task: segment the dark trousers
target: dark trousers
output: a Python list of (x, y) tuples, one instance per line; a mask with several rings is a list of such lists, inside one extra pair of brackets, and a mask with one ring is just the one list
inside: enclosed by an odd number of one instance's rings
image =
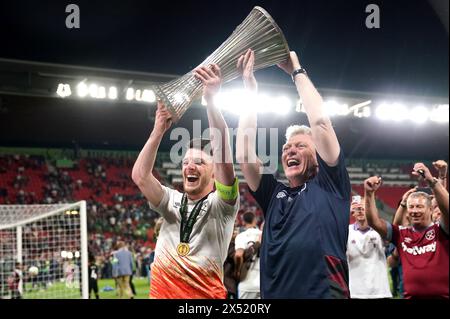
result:
[(98, 285), (97, 280), (90, 279), (89, 282), (89, 297), (90, 299), (91, 292), (93, 289), (96, 299), (99, 299), (98, 289)]
[(133, 279), (133, 275), (131, 275), (129, 280), (129, 284), (132, 292), (134, 296), (136, 296), (136, 292), (135, 287), (132, 281)]

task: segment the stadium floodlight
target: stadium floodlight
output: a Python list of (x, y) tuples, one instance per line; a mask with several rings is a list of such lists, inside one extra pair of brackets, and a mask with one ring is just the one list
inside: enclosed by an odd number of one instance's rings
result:
[(244, 90), (240, 89), (236, 89), (233, 90), (221, 92), (215, 97), (215, 102), (218, 107), (223, 110), (237, 115), (246, 114), (250, 112), (256, 112), (260, 113), (264, 110), (264, 106), (261, 102), (261, 97)]
[(77, 86), (77, 95), (82, 98), (86, 97), (88, 95), (89, 91), (88, 87), (84, 81), (82, 82), (80, 82)]
[(391, 105), (390, 112), (391, 112), (390, 119), (396, 122), (399, 122), (404, 120), (408, 118), (408, 110), (405, 105), (404, 105), (400, 103), (395, 103)]
[[(229, 91), (231, 92), (225, 91), (221, 91), (215, 96), (215, 100), (214, 101), (218, 108), (222, 110), (237, 114), (236, 106), (231, 99), (231, 95), (237, 91)], [(202, 100), (202, 104), (203, 102), (205, 106), (207, 106), (207, 102), (203, 95)]]
[[(24, 281), (23, 299), (55, 299), (88, 298), (88, 283), (89, 279), (88, 268), (87, 233), (86, 201), (82, 201), (71, 204), (37, 205), (0, 205), (0, 295), (0, 299), (8, 297), (11, 291), (1, 278), (8, 278), (13, 271), (15, 262), (22, 263), (22, 269), (32, 269), (29, 274), (34, 279)], [(80, 258), (74, 260), (72, 251), (79, 252)], [(79, 214), (66, 214), (76, 210)]]
[(381, 103), (377, 108), (375, 113), (376, 113), (377, 118), (378, 118), (381, 120), (388, 120), (392, 117), (391, 116), (390, 104), (385, 103)]
[(153, 90), (145, 89), (142, 94), (142, 100), (150, 103), (154, 103), (156, 100), (156, 96)]
[(418, 106), (414, 108), (409, 112), (409, 116), (410, 120), (418, 124), (422, 124), (426, 122), (429, 119), (430, 113), (428, 109), (422, 106)]
[(79, 251), (75, 251), (74, 256), (76, 258), (80, 258), (80, 256), (81, 256)]
[(274, 99), (274, 107), (279, 110), (278, 111), (279, 114), (284, 115), (288, 114), (289, 112), (292, 108), (293, 107), (292, 102), (288, 97), (284, 96), (280, 96)]
[(57, 92), (56, 92), (60, 97), (64, 98), (70, 96), (72, 94), (70, 85), (68, 84), (59, 83), (58, 85)]
[(134, 94), (134, 89), (132, 88), (128, 88), (126, 92), (126, 100), (130, 101), (133, 100), (135, 95)]
[(93, 98), (97, 98), (98, 94), (98, 85), (94, 83), (93, 83), (89, 85), (89, 95)]
[(324, 106), (326, 113), (330, 116), (340, 115), (341, 116), (345, 116), (349, 114), (349, 108), (348, 104), (341, 104), (334, 100), (330, 100), (325, 102), (324, 101)]
[(430, 116), (430, 120), (440, 123), (448, 123), (449, 121), (449, 105), (447, 104), (440, 104), (442, 105), (437, 105), (431, 112)]
[(100, 86), (99, 85), (98, 90), (97, 98), (102, 99), (106, 98), (106, 88), (104, 86)]
[(137, 91), (136, 89), (135, 96), (135, 100), (138, 101), (142, 101), (142, 92), (139, 88)]
[[(249, 111), (255, 112), (261, 114), (268, 113), (275, 107), (272, 102), (272, 98), (266, 94), (265, 93), (261, 93), (256, 96), (256, 97), (257, 98), (253, 97), (258, 102), (254, 103), (248, 103), (249, 106), (254, 109), (249, 109)], [(243, 98), (243, 100), (250, 100), (250, 95), (246, 96), (248, 97)]]
[(339, 104), (338, 110), (337, 111), (337, 115), (344, 116), (348, 115), (349, 113), (349, 108), (348, 104), (344, 104), (346, 103), (342, 104)]
[(109, 88), (108, 93), (108, 98), (112, 100), (113, 100), (117, 99), (118, 95), (118, 92), (117, 87), (112, 86), (112, 87)]
[[(373, 102), (370, 100), (366, 100), (368, 101), (361, 102), (351, 106), (351, 107), (348, 108), (347, 112), (348, 114), (352, 112), (354, 117), (360, 117), (358, 118), (366, 117), (370, 117), (370, 109), (368, 106)], [(369, 113), (364, 113), (365, 108), (367, 110), (369, 110)]]
[[(238, 115), (240, 115), (255, 112), (259, 114), (272, 113), (283, 115), (289, 113), (293, 106), (292, 102), (289, 98), (285, 96), (271, 97), (264, 93), (256, 94), (240, 89), (233, 90), (220, 92), (216, 97), (215, 100), (216, 105), (222, 110)], [(206, 105), (206, 101), (202, 97), (202, 105)]]
[(336, 109), (338, 104), (336, 101), (332, 100), (333, 101), (325, 101), (323, 102), (323, 106), (325, 111), (328, 116), (332, 116), (336, 114)]
[(371, 116), (371, 108), (369, 106), (365, 106), (364, 108), (363, 106), (362, 113), (362, 117), (363, 117), (367, 118)]
[[(256, 96), (256, 103), (247, 102), (254, 108), (250, 111), (256, 112), (262, 114), (274, 113), (278, 115), (285, 115), (289, 113), (293, 106), (292, 102), (289, 98), (285, 96), (281, 96), (273, 97), (263, 93)], [(252, 99), (250, 96), (246, 99)]]

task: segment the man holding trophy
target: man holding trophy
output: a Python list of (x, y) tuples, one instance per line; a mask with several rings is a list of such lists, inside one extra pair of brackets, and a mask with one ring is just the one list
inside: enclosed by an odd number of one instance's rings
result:
[[(251, 193), (263, 210), (265, 221), (260, 257), (261, 263), (261, 298), (349, 298), (348, 277), (348, 267), (346, 259), (346, 247), (348, 231), (351, 188), (343, 154), (329, 118), (324, 111), (322, 99), (300, 64), (295, 52), (291, 52), (288, 61), (278, 65), (291, 76), (303, 101), (311, 128), (297, 125), (288, 128), (286, 134), (286, 143), (283, 147), (281, 159), (285, 174), (289, 182), (289, 187), (277, 181), (273, 175), (263, 174), (263, 165), (256, 152), (256, 140), (257, 120), (256, 111), (240, 116), (237, 141), (237, 158)], [(251, 49), (238, 59), (238, 69), (241, 71), (246, 89), (254, 93), (258, 90), (253, 71), (255, 55)]]
[(225, 299), (227, 295), (223, 282), (223, 265), (227, 255), (228, 247), (232, 235), (239, 204), (238, 180), (235, 176), (226, 122), (214, 103), (214, 97), (220, 89), (222, 80), (220, 68), (214, 64), (207, 67), (200, 67), (195, 70), (195, 77), (203, 83), (203, 95), (208, 105), (207, 110), (209, 125), (211, 129), (211, 140), (192, 140), (182, 162), (182, 170), (184, 193), (162, 186), (152, 173), (159, 145), (165, 132), (169, 129), (172, 123), (172, 116), (162, 103), (158, 103), (154, 128), (147, 142), (139, 155), (133, 168), (132, 178), (149, 201), (149, 205), (164, 218), (157, 243), (154, 262), (152, 266), (152, 277), (150, 291), (150, 298), (167, 299)]
[[(263, 163), (257, 158), (256, 145), (257, 118), (255, 112), (241, 115), (238, 131), (236, 156), (250, 190), (264, 212), (265, 222), (261, 251), (261, 298), (349, 298), (348, 269), (346, 258), (351, 188), (343, 154), (329, 118), (324, 111), (322, 99), (300, 64), (295, 52), (290, 52), (287, 42), (281, 30), (269, 14), (260, 7), (255, 7), (225, 42), (194, 70), (170, 82), (155, 86), (155, 93), (159, 101), (154, 130), (139, 156), (133, 169), (133, 179), (148, 199), (151, 206), (164, 217), (153, 268), (150, 296), (154, 298), (226, 298), (226, 291), (222, 282), (223, 268), (238, 206), (238, 183), (234, 173), (226, 123), (214, 104), (214, 95), (218, 92), (221, 82), (227, 82), (242, 75), (246, 88), (254, 94), (258, 90), (253, 71), (277, 64), (291, 76), (303, 101), (311, 128), (304, 126), (293, 126), (288, 128), (281, 158), (289, 186), (283, 185), (271, 175), (263, 174)], [(196, 146), (192, 143), (183, 161), (184, 194), (162, 186), (151, 173), (161, 138), (171, 125), (172, 121), (176, 122), (202, 93), (206, 101), (210, 128), (219, 130), (211, 135), (213, 152), (207, 152), (204, 143)]]

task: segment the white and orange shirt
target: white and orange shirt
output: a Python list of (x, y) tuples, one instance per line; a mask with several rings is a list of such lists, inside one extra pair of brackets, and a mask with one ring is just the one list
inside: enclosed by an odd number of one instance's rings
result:
[[(227, 294), (223, 281), (223, 265), (226, 258), (233, 231), (235, 219), (239, 208), (239, 196), (235, 205), (229, 205), (219, 198), (216, 192), (210, 193), (204, 202), (193, 228), (189, 241), (190, 251), (186, 256), (180, 256), (177, 252), (177, 247), (180, 242), (180, 230), (181, 220), (180, 209), (182, 197), (182, 193), (163, 186), (164, 195), (158, 207), (154, 207), (150, 202), (149, 206), (164, 218), (155, 250), (155, 259), (151, 269), (152, 277), (150, 291), (150, 298), (161, 299), (225, 299)], [(188, 200), (188, 217), (196, 202)]]

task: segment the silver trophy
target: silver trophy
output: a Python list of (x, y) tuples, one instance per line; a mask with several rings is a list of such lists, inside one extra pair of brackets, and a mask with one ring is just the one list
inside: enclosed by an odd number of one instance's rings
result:
[[(232, 80), (238, 77), (237, 62), (238, 58), (249, 49), (253, 50), (255, 54), (255, 60), (254, 71), (261, 69), (286, 61), (289, 56), (289, 48), (286, 40), (281, 30), (267, 11), (257, 5), (242, 23), (237, 27), (229, 38), (204, 61), (198, 66), (206, 66), (210, 64), (216, 64), (220, 67), (224, 83)], [(196, 99), (201, 97), (203, 86), (200, 80), (196, 79), (193, 70), (181, 77), (167, 83), (153, 87), (158, 100), (163, 102), (171, 114), (174, 122), (178, 121), (190, 106)]]

